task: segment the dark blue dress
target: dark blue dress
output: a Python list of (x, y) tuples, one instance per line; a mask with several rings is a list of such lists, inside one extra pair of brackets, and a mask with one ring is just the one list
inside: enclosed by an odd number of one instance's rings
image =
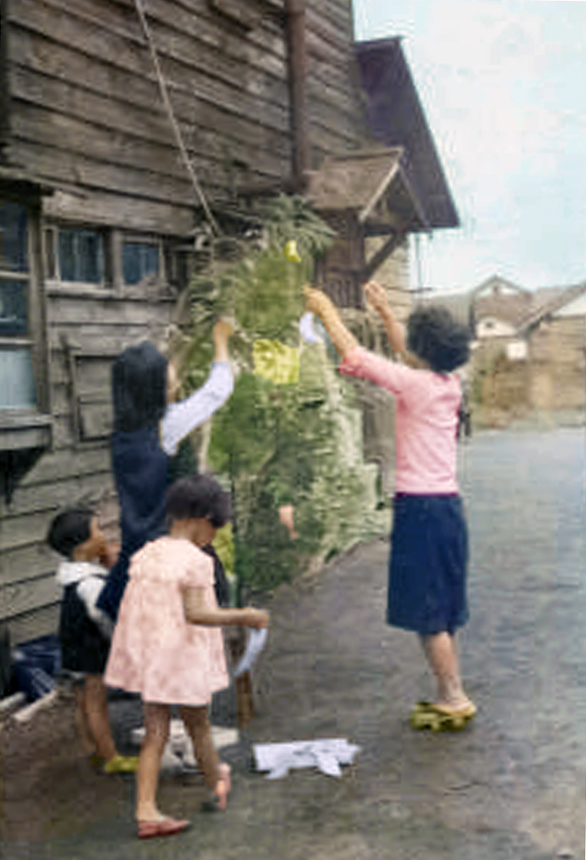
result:
[(121, 511), (121, 550), (118, 560), (110, 572), (105, 586), (96, 604), (115, 621), (128, 578), (128, 569), (131, 556), (148, 542), (157, 539), (165, 533), (165, 517), (166, 513), (165, 494), (167, 486), (169, 467), (169, 458), (160, 445), (158, 426), (129, 432), (115, 432), (112, 437), (111, 448), (112, 467)]

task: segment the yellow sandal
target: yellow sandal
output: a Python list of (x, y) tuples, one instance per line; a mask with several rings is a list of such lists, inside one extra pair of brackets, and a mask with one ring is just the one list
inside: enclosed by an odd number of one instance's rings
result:
[(440, 706), (427, 702), (419, 702), (410, 715), (410, 725), (417, 730), (431, 730), (432, 732), (457, 731), (464, 729), (476, 714), (476, 707), (471, 703), (463, 708), (457, 709), (452, 709), (447, 706)]

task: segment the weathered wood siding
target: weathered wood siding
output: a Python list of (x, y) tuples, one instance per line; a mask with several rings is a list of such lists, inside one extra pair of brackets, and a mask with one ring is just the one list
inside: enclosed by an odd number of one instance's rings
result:
[(357, 65), (355, 55), (352, 4), (349, 0), (309, 0), (306, 13), (307, 29), (307, 91), (309, 134), (311, 146), (311, 169), (318, 169), (325, 156), (345, 154), (364, 145), (367, 135), (365, 120), (361, 99)]
[(79, 397), (87, 406), (81, 410), (85, 420), (103, 414), (109, 428), (109, 377), (112, 358), (125, 346), (147, 338), (157, 342), (175, 304), (165, 299), (129, 300), (123, 297), (94, 294), (77, 295), (53, 289), (48, 296), (50, 367), (50, 388), (54, 426), (54, 449), (45, 454), (18, 487), (9, 506), (0, 499), (0, 596), (1, 616), (9, 620), (11, 639), (16, 642), (56, 630), (60, 592), (54, 580), (57, 557), (43, 544), (51, 516), (64, 507), (81, 503), (96, 505), (102, 525), (110, 538), (117, 538), (117, 511), (109, 458), (108, 440), (103, 427), (98, 427), (99, 437), (91, 441), (78, 441), (76, 437), (70, 372), (62, 340), (79, 349), (76, 361)]
[[(191, 207), (197, 201), (183, 165), (160, 97), (156, 76), (133, 0), (12, 0), (9, 9), (9, 84), (12, 100), (10, 123), (10, 154), (35, 174), (56, 180), (71, 188), (89, 187), (103, 194), (112, 193), (180, 207)], [(288, 69), (284, 19), (275, 0), (266, 5), (267, 12), (248, 30), (215, 9), (209, 0), (147, 0), (147, 17), (175, 112), (199, 181), (214, 201), (230, 201), (240, 187), (281, 180), (290, 173), (291, 155)], [(346, 152), (359, 146), (365, 137), (353, 49), (352, 3), (348, 0), (315, 0), (307, 5), (307, 103), (312, 166), (318, 167), (325, 154)], [(241, 0), (239, 6), (258, 5)]]
[[(191, 207), (197, 199), (179, 158), (175, 140), (161, 100), (154, 69), (133, 0), (14, 0), (10, 5), (8, 59), (12, 99), (11, 146), (15, 159), (26, 162), (30, 171), (77, 188), (81, 186), (180, 207)], [(287, 64), (282, 22), (274, 15), (267, 15), (248, 31), (215, 10), (207, 0), (149, 0), (144, 5), (169, 92), (195, 171), (206, 192), (218, 200), (228, 200), (240, 181), (271, 180), (287, 174), (290, 158)]]
[[(195, 224), (198, 200), (181, 160), (160, 96), (155, 72), (133, 0), (10, 0), (3, 40), (11, 110), (3, 125), (6, 158), (58, 188), (43, 204), (44, 223), (80, 224), (178, 237), (187, 236)], [(59, 593), (53, 578), (56, 560), (43, 544), (47, 527), (56, 509), (86, 499), (100, 504), (108, 530), (115, 528), (115, 510), (107, 440), (103, 434), (108, 424), (109, 366), (114, 355), (130, 343), (157, 336), (170, 317), (174, 303), (156, 292), (130, 291), (112, 284), (90, 290), (46, 284), (50, 366), (48, 370), (54, 429), (54, 450), (45, 454), (16, 491), (10, 507), (0, 500), (0, 618), (8, 618), (14, 642), (56, 630)], [(172, 104), (195, 170), (211, 206), (233, 202), (242, 187), (279, 182), (290, 175), (292, 151), (284, 0), (143, 0)], [(307, 103), (311, 166), (318, 167), (324, 155), (342, 153), (360, 146), (365, 134), (354, 64), (351, 0), (310, 0), (307, 6)], [(86, 404), (85, 419), (101, 437), (78, 442), (70, 365), (63, 344), (63, 338), (80, 353), (75, 360), (79, 398)]]

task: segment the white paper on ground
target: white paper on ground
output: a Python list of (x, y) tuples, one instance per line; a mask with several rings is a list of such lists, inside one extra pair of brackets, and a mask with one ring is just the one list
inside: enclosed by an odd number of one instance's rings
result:
[(242, 674), (246, 671), (250, 671), (256, 659), (263, 648), (266, 642), (268, 632), (268, 628), (250, 628), (246, 648), (244, 653), (234, 672), (235, 678)]
[(289, 770), (294, 768), (317, 767), (328, 776), (341, 777), (341, 766), (351, 764), (360, 747), (350, 744), (345, 738), (334, 738), (309, 741), (299, 741), (271, 744), (260, 744), (254, 745), (254, 753), (258, 771), (269, 771), (266, 778), (275, 779), (285, 776)]

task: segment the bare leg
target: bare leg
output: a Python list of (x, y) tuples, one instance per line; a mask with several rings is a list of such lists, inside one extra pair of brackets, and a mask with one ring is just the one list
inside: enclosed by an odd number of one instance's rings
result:
[(143, 710), (146, 733), (142, 743), (137, 776), (137, 788), (136, 817), (137, 821), (157, 821), (164, 817), (159, 811), (156, 804), (156, 795), (162, 755), (169, 735), (170, 706), (162, 704), (144, 703)]
[(76, 684), (73, 689), (75, 701), (75, 723), (81, 743), (83, 749), (86, 755), (90, 756), (96, 753), (96, 745), (89, 727), (84, 706), (84, 686)]
[(215, 790), (219, 777), (219, 761), (217, 753), (213, 745), (208, 718), (208, 707), (181, 706), (180, 715), (193, 742), (194, 754), (207, 786), (211, 791)]
[(422, 643), (426, 657), (436, 679), (438, 695), (436, 704), (458, 709), (468, 707), (471, 703), (470, 699), (466, 696), (461, 681), (455, 637), (446, 632), (442, 632), (433, 636), (421, 637)]
[(117, 753), (111, 731), (109, 717), (106, 688), (100, 675), (87, 675), (85, 682), (83, 694), (83, 705), (88, 727), (95, 742), (96, 752), (106, 761), (112, 759)]

